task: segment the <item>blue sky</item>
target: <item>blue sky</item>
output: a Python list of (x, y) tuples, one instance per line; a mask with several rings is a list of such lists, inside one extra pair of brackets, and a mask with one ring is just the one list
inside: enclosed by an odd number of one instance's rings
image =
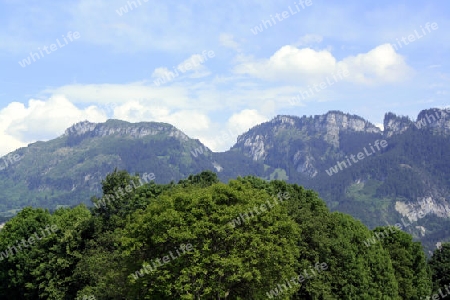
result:
[[(360, 115), (375, 124), (382, 123), (384, 114), (389, 111), (415, 119), (420, 110), (433, 107), (449, 107), (448, 88), (450, 81), (450, 66), (448, 62), (450, 43), (449, 5), (447, 1), (333, 1), (329, 0), (227, 1), (203, 0), (173, 1), (137, 0), (133, 1), (115, 0), (45, 1), (0, 0), (0, 155), (38, 140), (49, 140), (62, 134), (66, 128), (79, 121), (101, 122), (113, 118), (132, 122), (155, 121), (171, 123), (193, 138), (198, 138), (213, 150), (223, 151), (232, 146), (238, 133), (280, 114), (299, 115), (315, 115), (337, 110)], [(232, 138), (216, 138), (229, 131), (235, 134)]]

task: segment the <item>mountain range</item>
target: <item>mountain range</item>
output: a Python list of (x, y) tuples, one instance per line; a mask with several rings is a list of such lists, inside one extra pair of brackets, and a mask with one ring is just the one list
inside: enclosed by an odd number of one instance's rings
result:
[(269, 180), (279, 179), (315, 190), (331, 209), (350, 214), (371, 228), (396, 223), (410, 224), (403, 229), (422, 242), (427, 251), (433, 250), (438, 242), (450, 240), (450, 151), (450, 109), (431, 108), (420, 112), (415, 120), (392, 113), (385, 113), (383, 130), (363, 118), (338, 111), (330, 111), (324, 115), (310, 116), (298, 116), (280, 115), (265, 123), (255, 126), (239, 136), (230, 150), (223, 152), (213, 152), (198, 140), (191, 138), (170, 124), (151, 122), (130, 123), (118, 120), (109, 120), (103, 123), (80, 122), (68, 128), (62, 136), (46, 142), (38, 141), (8, 154), (0, 160), (0, 217), (5, 221), (26, 206), (47, 208), (52, 210), (62, 206), (72, 206), (82, 203), (92, 206), (91, 197), (102, 195), (101, 181), (116, 168), (139, 174), (151, 174), (157, 183), (175, 182), (205, 170), (211, 170), (217, 173), (220, 180), (225, 182), (232, 178), (253, 175)]

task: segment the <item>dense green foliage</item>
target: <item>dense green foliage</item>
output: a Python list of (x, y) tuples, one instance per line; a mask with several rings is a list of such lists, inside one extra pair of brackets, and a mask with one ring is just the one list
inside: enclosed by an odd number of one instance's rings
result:
[[(178, 182), (164, 185), (151, 182), (136, 188), (110, 203), (89, 209), (83, 205), (72, 208), (61, 208), (52, 213), (41, 209), (26, 208), (8, 222), (0, 232), (0, 299), (82, 299), (91, 295), (98, 299), (263, 299), (269, 298), (286, 299), (420, 299), (432, 293), (432, 277), (435, 286), (448, 282), (449, 247), (445, 244), (433, 257), (429, 268), (419, 242), (413, 242), (411, 236), (402, 232), (393, 234), (369, 246), (363, 243), (383, 227), (370, 231), (360, 222), (345, 214), (330, 211), (315, 192), (281, 181), (268, 182), (255, 177), (240, 177), (225, 184), (220, 182), (213, 172), (203, 172)], [(138, 179), (124, 171), (115, 170), (103, 182), (103, 194), (108, 195)], [(4, 252), (23, 239), (27, 239), (48, 225), (56, 225), (58, 230), (13, 253)], [(328, 267), (315, 274), (310, 270), (321, 263)], [(305, 271), (313, 275), (295, 281)]]
[(430, 259), (429, 264), (432, 271), (433, 276), (434, 290), (437, 290), (445, 285), (450, 285), (450, 243), (443, 243), (441, 248), (436, 250), (432, 258)]

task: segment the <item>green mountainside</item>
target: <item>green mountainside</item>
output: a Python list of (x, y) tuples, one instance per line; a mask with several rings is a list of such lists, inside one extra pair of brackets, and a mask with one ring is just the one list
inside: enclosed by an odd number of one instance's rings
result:
[[(102, 196), (101, 181), (116, 168), (140, 175), (153, 173), (156, 183), (164, 184), (177, 181), (205, 170), (215, 171), (222, 182), (241, 176), (253, 175), (268, 180), (280, 179), (315, 190), (331, 210), (348, 213), (360, 220), (370, 228), (397, 223), (411, 223), (405, 230), (421, 241), (429, 251), (434, 249), (437, 242), (450, 240), (449, 223), (450, 176), (448, 172), (450, 165), (450, 110), (431, 109), (420, 112), (416, 121), (390, 113), (385, 114), (383, 131), (361, 117), (334, 111), (318, 116), (277, 116), (273, 120), (256, 126), (238, 137), (236, 144), (228, 151), (220, 153), (212, 152), (199, 141), (190, 138), (170, 124), (150, 122), (132, 123), (116, 120), (98, 124), (85, 121), (68, 128), (62, 136), (47, 142), (37, 142), (13, 152), (5, 157), (17, 155), (21, 158), (0, 171), (0, 217), (6, 220), (27, 206), (55, 209), (62, 206), (74, 206), (80, 203), (91, 205), (91, 196)], [(416, 218), (417, 212), (426, 210), (427, 214), (422, 218)], [(358, 159), (358, 153), (364, 153), (364, 158)]]
[[(191, 139), (170, 124), (147, 122), (131, 124), (127, 122), (116, 120), (109, 120), (101, 125), (85, 122), (76, 124), (67, 130), (63, 136), (47, 142), (37, 142), (15, 151), (9, 155), (19, 155), (21, 159), (0, 172), (0, 209), (3, 213), (29, 205), (33, 206), (53, 209), (61, 205), (91, 204), (90, 197), (101, 194), (101, 180), (115, 168), (127, 170), (134, 173), (155, 173), (155, 182), (164, 183), (178, 180), (205, 169), (214, 169), (212, 156), (216, 155), (219, 161), (229, 161), (233, 171), (229, 167), (225, 173), (231, 178), (235, 173), (261, 173), (264, 164), (254, 162), (245, 156), (228, 153), (215, 155), (198, 141)], [(206, 149), (203, 153), (195, 156), (190, 152), (200, 147)]]

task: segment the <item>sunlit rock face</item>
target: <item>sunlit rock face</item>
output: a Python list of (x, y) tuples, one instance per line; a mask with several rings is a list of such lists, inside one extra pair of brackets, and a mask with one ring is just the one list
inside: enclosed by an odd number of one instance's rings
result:
[[(317, 158), (312, 154), (309, 147), (305, 144), (298, 149), (298, 140), (307, 141), (312, 137), (318, 137), (327, 143), (331, 147), (339, 148), (341, 134), (347, 132), (363, 132), (381, 134), (381, 130), (366, 120), (358, 116), (346, 114), (339, 111), (330, 111), (327, 114), (309, 117), (305, 116), (302, 117), (279, 115), (269, 122), (255, 127), (246, 133), (240, 136), (235, 147), (240, 149), (248, 156), (257, 161), (265, 161), (271, 149), (275, 149), (279, 152), (284, 153), (288, 156), (287, 159), (295, 165), (297, 172), (301, 173), (310, 178), (315, 177), (319, 171), (316, 165)], [(278, 140), (287, 139), (293, 142), (285, 145), (278, 142)]]
[(88, 137), (102, 137), (111, 135), (124, 136), (135, 138), (141, 138), (148, 135), (166, 134), (168, 136), (172, 136), (185, 141), (189, 139), (185, 134), (171, 125), (153, 122), (137, 123), (131, 123), (115, 120), (109, 120), (104, 123), (92, 123), (88, 121), (83, 121), (72, 126), (65, 131), (64, 136), (80, 136), (88, 133)]

